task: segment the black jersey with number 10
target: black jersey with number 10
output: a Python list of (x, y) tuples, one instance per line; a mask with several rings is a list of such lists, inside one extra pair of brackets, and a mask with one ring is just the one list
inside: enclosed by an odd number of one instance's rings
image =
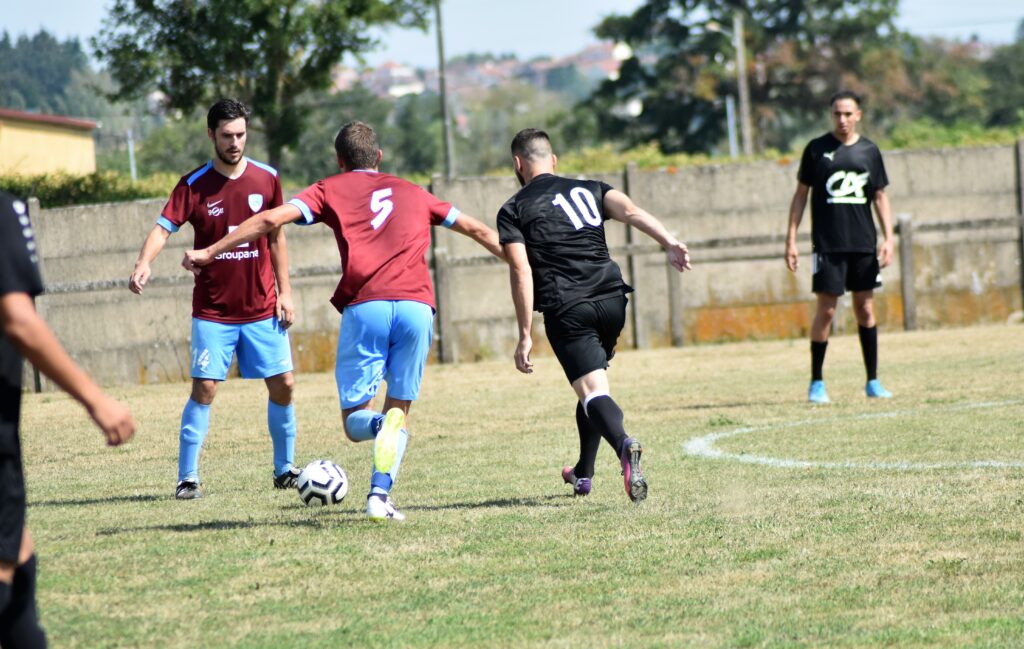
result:
[(543, 173), (533, 179), (502, 206), (498, 213), (497, 224), (501, 244), (524, 243), (531, 268), (534, 284), (534, 308), (541, 313), (557, 313), (575, 304), (633, 292), (624, 281), (619, 267), (610, 257), (604, 229), (605, 213), (602, 199), (612, 187), (600, 181), (571, 179)]

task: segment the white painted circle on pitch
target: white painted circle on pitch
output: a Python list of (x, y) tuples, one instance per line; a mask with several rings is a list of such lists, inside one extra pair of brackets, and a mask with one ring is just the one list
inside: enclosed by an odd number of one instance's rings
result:
[[(804, 460), (774, 457), (743, 453), (732, 453), (716, 448), (715, 443), (719, 440), (746, 434), (792, 428), (837, 421), (855, 421), (886, 418), (892, 418), (921, 413), (924, 409), (907, 410), (834, 417), (809, 419), (758, 426), (749, 426), (692, 438), (682, 446), (688, 455), (710, 459), (764, 465), (780, 468), (817, 468), (891, 470), (922, 470), (968, 468), (1024, 468), (1024, 461), (978, 460), (973, 461), (928, 463), (903, 461), (875, 462), (840, 461), (834, 462)], [(937, 410), (956, 411), (982, 409), (1022, 404), (1024, 400), (1011, 400), (1007, 401), (985, 402), (953, 406), (926, 408), (930, 412)]]

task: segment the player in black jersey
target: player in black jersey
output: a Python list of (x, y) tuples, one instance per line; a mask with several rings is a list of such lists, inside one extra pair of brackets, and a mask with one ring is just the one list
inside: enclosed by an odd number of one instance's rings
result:
[(38, 623), (35, 598), (36, 564), (31, 536), (25, 526), (26, 505), (19, 432), (23, 354), (44, 373), (84, 405), (111, 445), (119, 444), (134, 435), (135, 426), (129, 410), (104, 394), (67, 354), (35, 310), (32, 298), (43, 291), (33, 233), (25, 204), (6, 193), (0, 192), (0, 370), (0, 645), (5, 649), (46, 647), (45, 635)]
[(610, 258), (603, 222), (610, 218), (629, 224), (656, 240), (666, 250), (670, 264), (681, 272), (691, 266), (686, 246), (674, 238), (657, 219), (635, 205), (626, 195), (602, 182), (570, 179), (553, 175), (557, 161), (546, 132), (527, 128), (516, 135), (511, 144), (515, 173), (523, 187), (501, 207), (497, 219), (500, 242), (510, 265), (512, 292), (520, 335), (514, 358), (518, 371), (529, 374), (533, 371), (531, 330), (534, 309), (542, 313), (549, 342), (577, 396), (576, 419), (580, 442), (579, 462), (562, 470), (563, 481), (572, 484), (576, 495), (587, 495), (591, 490), (597, 452), (602, 436), (613, 447), (622, 467), (625, 489), (631, 500), (642, 501), (648, 489), (640, 466), (641, 443), (625, 434), (622, 411), (610, 395), (606, 370), (625, 320), (626, 294), (634, 290), (624, 282), (618, 265)]
[[(807, 399), (815, 404), (830, 402), (821, 374), (828, 338), (838, 299), (847, 290), (851, 291), (867, 375), (866, 396), (874, 398), (888, 398), (893, 395), (877, 380), (877, 331), (872, 292), (881, 285), (880, 269), (889, 265), (893, 256), (893, 230), (890, 205), (885, 189), (888, 180), (880, 151), (874, 143), (858, 134), (857, 124), (861, 118), (860, 98), (852, 92), (842, 90), (829, 99), (834, 130), (812, 141), (805, 147), (798, 174), (798, 185), (790, 206), (785, 258), (789, 269), (795, 272), (798, 266), (797, 234), (809, 193), (811, 197), (812, 234), (812, 290), (817, 294), (817, 308), (811, 331), (812, 376)], [(873, 205), (885, 239), (876, 251), (877, 235), (872, 218)]]

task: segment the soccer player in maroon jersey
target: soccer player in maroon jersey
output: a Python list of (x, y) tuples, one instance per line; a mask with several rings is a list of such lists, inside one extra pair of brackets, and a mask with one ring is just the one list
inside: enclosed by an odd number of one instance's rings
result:
[[(242, 378), (263, 378), (268, 390), (268, 426), (273, 445), (274, 488), (293, 487), (299, 472), (293, 465), (296, 426), (292, 395), (294, 382), (290, 344), (286, 330), (294, 321), (285, 235), (275, 227), (253, 241), (224, 250), (202, 274), (196, 276), (193, 297), (191, 349), (192, 390), (181, 417), (178, 480), (175, 493), (178, 499), (201, 498), (198, 464), (200, 451), (209, 428), (210, 408), (219, 382), (225, 380), (233, 355), (237, 355)], [(215, 158), (181, 178), (141, 250), (128, 284), (131, 291), (140, 295), (151, 275), (150, 264), (163, 248), (169, 236), (187, 222), (193, 226), (195, 247), (213, 243), (261, 211), (282, 205), (281, 186), (275, 169), (244, 156), (249, 110), (243, 103), (225, 98), (211, 106), (207, 117), (208, 135), (214, 146)]]
[[(374, 439), (373, 466), (366, 515), (375, 520), (404, 520), (389, 498), (404, 453), (408, 435), (405, 422), (412, 401), (417, 399), (431, 339), (435, 301), (425, 254), (430, 243), (430, 226), (441, 225), (471, 238), (502, 259), (497, 232), (416, 185), (378, 171), (382, 155), (373, 128), (359, 121), (343, 125), (334, 142), (341, 173), (324, 179), (305, 189), (287, 204), (255, 216), (226, 237), (202, 249), (185, 252), (184, 267), (204, 273), (215, 256), (290, 222), (323, 223), (333, 230), (341, 256), (342, 277), (330, 302), (343, 314), (338, 341), (336, 376), (345, 433), (353, 442)], [(384, 406), (385, 415), (371, 409), (371, 403), (383, 379), (389, 384)]]

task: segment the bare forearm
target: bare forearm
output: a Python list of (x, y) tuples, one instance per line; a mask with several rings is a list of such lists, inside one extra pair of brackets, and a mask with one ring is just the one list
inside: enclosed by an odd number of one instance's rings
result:
[(145, 240), (136, 262), (136, 266), (141, 263), (149, 264), (155, 259), (165, 246), (170, 234), (167, 230), (158, 225), (153, 228)]
[(510, 275), (512, 295), (517, 320), (518, 333), (521, 338), (530, 336), (532, 329), (533, 307), (533, 281), (530, 269), (510, 268)]
[(670, 233), (659, 220), (644, 210), (638, 207), (627, 215), (622, 221), (639, 230), (656, 241), (664, 248), (670, 248), (678, 243), (677, 239)]
[(283, 227), (279, 227), (269, 233), (268, 238), (269, 248), (271, 261), (279, 294), (290, 294), (291, 290), (289, 272), (289, 264), (287, 244)]
[(794, 195), (790, 205), (789, 216), (787, 231), (787, 243), (795, 244), (798, 230), (806, 205), (807, 196), (799, 193)]
[(22, 353), (26, 359), (65, 391), (91, 411), (93, 406), (102, 394), (99, 388), (91, 378), (72, 360), (49, 327), (33, 309), (28, 312), (21, 313), (6, 321), (4, 326), (5, 334)]
[(889, 241), (893, 239), (894, 235), (893, 221), (891, 211), (891, 206), (887, 194), (882, 191), (877, 191), (874, 202), (876, 214), (884, 236), (885, 240)]

